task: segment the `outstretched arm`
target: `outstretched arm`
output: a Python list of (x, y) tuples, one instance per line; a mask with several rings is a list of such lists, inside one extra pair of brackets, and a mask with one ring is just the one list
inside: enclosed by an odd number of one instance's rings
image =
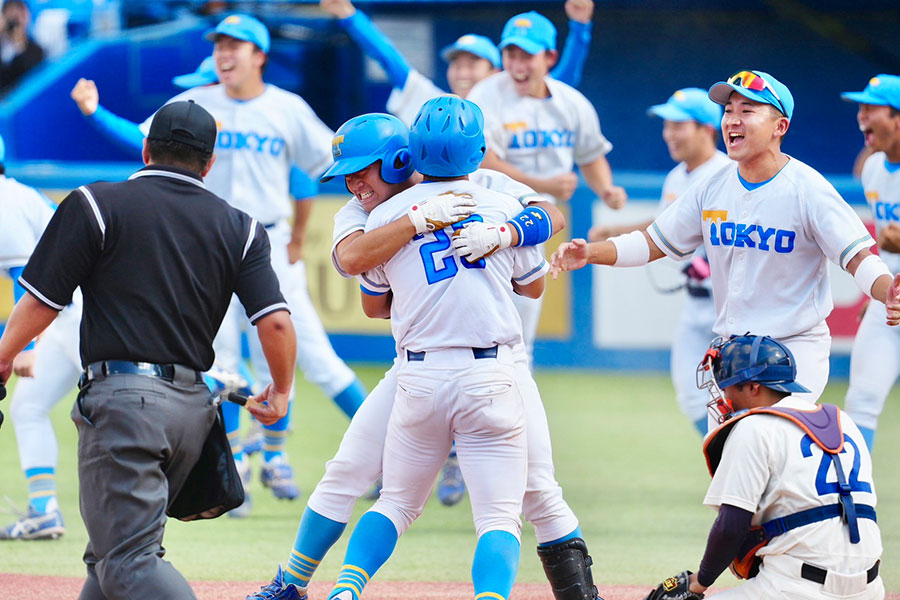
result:
[(566, 0), (565, 9), (569, 19), (569, 32), (559, 61), (550, 73), (552, 77), (573, 87), (578, 87), (582, 78), (584, 64), (589, 52), (594, 4), (592, 0)]
[(143, 147), (144, 135), (137, 124), (114, 114), (99, 104), (99, 93), (95, 83), (91, 80), (80, 78), (70, 95), (77, 105), (79, 109), (102, 134), (130, 150), (136, 150), (139, 155)]
[(589, 264), (616, 266), (639, 266), (663, 257), (664, 254), (645, 231), (629, 233), (606, 241), (589, 243), (580, 238), (561, 244), (551, 257), (550, 272), (555, 280), (560, 271), (578, 270)]
[(623, 207), (627, 200), (627, 194), (623, 188), (613, 184), (613, 178), (610, 166), (604, 155), (589, 163), (579, 166), (581, 172), (590, 187), (610, 208), (619, 209)]

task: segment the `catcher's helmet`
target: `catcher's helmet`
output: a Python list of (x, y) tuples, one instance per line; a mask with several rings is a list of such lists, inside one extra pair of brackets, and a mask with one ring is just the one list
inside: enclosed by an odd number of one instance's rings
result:
[(414, 168), (424, 175), (435, 177), (456, 177), (469, 174), (478, 169), (485, 155), (486, 147), (483, 128), (484, 122), (482, 111), (475, 103), (452, 95), (448, 95), (435, 98), (425, 103), (417, 115), (410, 130), (410, 148)]
[(404, 123), (392, 115), (380, 113), (369, 113), (349, 119), (336, 132), (332, 142), (332, 151), (334, 163), (323, 175), (320, 180), (326, 182), (337, 176), (348, 175), (362, 170), (381, 159), (381, 177), (386, 183), (396, 184), (407, 180), (413, 173), (409, 149), (409, 131)]

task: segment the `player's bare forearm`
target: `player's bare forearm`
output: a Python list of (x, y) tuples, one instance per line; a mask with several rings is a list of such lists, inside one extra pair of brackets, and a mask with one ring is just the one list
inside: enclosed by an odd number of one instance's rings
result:
[(39, 301), (29, 292), (22, 296), (16, 305), (8, 320), (0, 342), (0, 364), (10, 364), (10, 369), (14, 359), (25, 347), (51, 324), (58, 314), (56, 310), (48, 307)]
[(387, 293), (379, 295), (371, 295), (361, 291), (361, 302), (364, 313), (368, 318), (385, 319), (389, 319), (391, 315), (392, 292), (388, 291)]
[(560, 209), (553, 203), (545, 201), (534, 202), (533, 204), (544, 209), (551, 218), (552, 226), (551, 238), (554, 236), (566, 227), (566, 222), (565, 217)]
[(601, 156), (593, 161), (579, 166), (579, 170), (590, 188), (599, 197), (611, 208), (618, 209), (624, 206), (627, 199), (627, 195), (624, 189), (614, 185), (612, 173), (609, 163), (605, 157)]
[(882, 250), (894, 253), (900, 253), (900, 226), (894, 224), (890, 224), (881, 229), (878, 235), (878, 247)]
[(294, 203), (294, 217), (292, 227), (291, 239), (288, 246), (289, 260), (292, 264), (303, 258), (303, 251), (309, 219), (312, 211), (313, 205), (312, 199), (297, 199)]
[(283, 394), (289, 393), (293, 382), (296, 361), (297, 343), (295, 331), (289, 313), (283, 309), (266, 315), (256, 322), (257, 331), (266, 360), (270, 370), (273, 385), (276, 391)]
[(522, 285), (513, 281), (513, 288), (516, 294), (529, 298), (536, 299), (543, 294), (545, 287), (545, 277), (541, 277), (530, 283)]
[(349, 275), (356, 276), (383, 264), (391, 258), (416, 235), (416, 230), (409, 217), (405, 216), (369, 232), (354, 232), (343, 239), (336, 247), (337, 258), (341, 266)]

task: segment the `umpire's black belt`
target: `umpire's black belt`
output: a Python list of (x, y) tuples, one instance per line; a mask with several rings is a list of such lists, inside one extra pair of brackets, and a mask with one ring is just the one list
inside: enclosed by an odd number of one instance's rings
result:
[[(803, 563), (801, 570), (801, 578), (824, 585), (827, 577), (827, 570), (811, 565), (807, 563)], [(877, 577), (879, 572), (880, 560), (867, 570), (867, 584), (873, 582)]]
[(692, 286), (688, 284), (685, 287), (687, 292), (691, 297), (700, 298), (709, 298), (712, 296), (712, 292), (708, 288), (697, 286)]
[[(497, 358), (498, 354), (498, 345), (486, 348), (470, 348), (475, 359)], [(427, 353), (423, 351), (418, 352), (406, 350), (407, 361), (424, 361)]]
[(172, 364), (158, 364), (142, 362), (124, 361), (98, 361), (88, 365), (81, 376), (80, 388), (84, 386), (98, 378), (104, 378), (111, 375), (140, 375), (159, 378), (169, 382), (173, 382), (178, 372), (190, 371), (193, 375), (195, 383), (200, 384), (204, 383), (203, 374), (191, 368)]

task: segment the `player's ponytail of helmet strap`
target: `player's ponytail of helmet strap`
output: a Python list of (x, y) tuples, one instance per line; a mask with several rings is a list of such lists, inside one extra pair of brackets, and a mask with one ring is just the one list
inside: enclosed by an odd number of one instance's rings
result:
[(887, 266), (879, 256), (872, 254), (861, 261), (854, 274), (854, 279), (861, 290), (865, 294), (872, 299), (872, 289), (876, 281), (881, 277), (886, 275), (889, 279), (893, 277)]

